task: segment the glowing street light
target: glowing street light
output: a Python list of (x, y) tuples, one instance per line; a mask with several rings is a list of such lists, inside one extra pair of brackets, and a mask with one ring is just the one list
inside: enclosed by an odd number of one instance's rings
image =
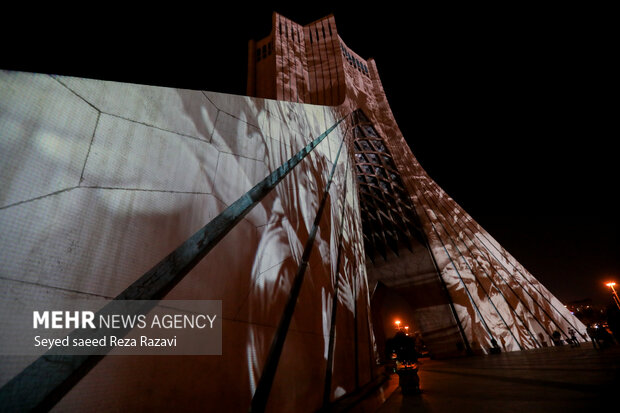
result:
[(401, 330), (400, 329), (401, 320), (400, 322), (400, 320), (396, 320), (395, 322), (397, 329)]
[(609, 282), (605, 284), (605, 285), (611, 288), (614, 301), (620, 310), (620, 298), (619, 298), (617, 293), (614, 288), (614, 286), (617, 284), (614, 282)]

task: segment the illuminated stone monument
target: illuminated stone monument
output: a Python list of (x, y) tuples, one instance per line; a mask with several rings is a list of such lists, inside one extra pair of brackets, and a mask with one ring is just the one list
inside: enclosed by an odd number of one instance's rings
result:
[(393, 118), (373, 60), (366, 61), (349, 49), (339, 36), (332, 15), (304, 27), (274, 13), (272, 35), (249, 46), (248, 97), (201, 91), (165, 88), (42, 74), (0, 71), (0, 278), (0, 325), (4, 340), (11, 340), (11, 316), (33, 302), (45, 310), (80, 299), (219, 300), (222, 306), (222, 355), (203, 356), (107, 356), (51, 358), (0, 354), (0, 404), (4, 410), (57, 409), (61, 411), (126, 410), (311, 412), (354, 395), (381, 379), (382, 345), (392, 329), (387, 305), (398, 297), (411, 311), (414, 324), (434, 357), (489, 352), (494, 342), (505, 352), (550, 345), (555, 330), (566, 337), (571, 327), (583, 336), (585, 329), (553, 296), (429, 178), (412, 155)]
[[(416, 160), (402, 135), (390, 110), (374, 60), (365, 60), (347, 47), (338, 34), (333, 15), (303, 26), (275, 13), (271, 35), (257, 42), (250, 42), (248, 85), (248, 95), (281, 100), (332, 106), (344, 116), (354, 111), (354, 130), (349, 139), (355, 170), (370, 290), (379, 307), (383, 290), (398, 294), (408, 302), (419, 330), (432, 353), (438, 356), (464, 351), (487, 353), (493, 346), (509, 352), (552, 345), (552, 334), (557, 330), (566, 340), (573, 329), (583, 341), (586, 336), (585, 327), (542, 285), (506, 251), (430, 178)], [(383, 332), (389, 332), (392, 327), (389, 317), (375, 317), (375, 332), (381, 345)]]

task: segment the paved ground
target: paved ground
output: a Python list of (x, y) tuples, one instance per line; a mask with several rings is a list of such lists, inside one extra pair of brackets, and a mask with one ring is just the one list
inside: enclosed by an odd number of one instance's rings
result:
[(379, 413), (404, 412), (551, 412), (586, 412), (600, 410), (619, 411), (620, 401), (620, 346), (599, 350), (593, 349), (590, 343), (577, 348), (561, 347), (440, 361), (423, 359), (420, 368), (422, 395), (403, 396), (398, 385), (398, 377), (394, 376), (381, 391), (387, 400), (380, 406), (366, 407), (358, 406), (360, 412), (375, 411)]

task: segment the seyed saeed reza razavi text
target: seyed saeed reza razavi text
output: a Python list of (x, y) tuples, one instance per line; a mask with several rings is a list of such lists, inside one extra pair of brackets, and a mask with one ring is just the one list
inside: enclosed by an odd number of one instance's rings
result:
[[(144, 314), (115, 314), (101, 315), (97, 318), (93, 311), (33, 311), (33, 327), (37, 329), (41, 328), (48, 329), (65, 329), (70, 328), (93, 329), (101, 328), (110, 329), (121, 329), (125, 330), (136, 328), (143, 329), (147, 328), (156, 329), (184, 329), (188, 328), (207, 329), (213, 329), (217, 314), (175, 314), (155, 315), (148, 317)], [(115, 347), (119, 346), (126, 347), (177, 347), (177, 337), (167, 338), (150, 338), (143, 335), (138, 338), (124, 338), (111, 335), (95, 338), (85, 338), (75, 337), (70, 340), (69, 336), (62, 338), (41, 338), (41, 336), (34, 336), (35, 347), (45, 347), (50, 349), (54, 347)]]

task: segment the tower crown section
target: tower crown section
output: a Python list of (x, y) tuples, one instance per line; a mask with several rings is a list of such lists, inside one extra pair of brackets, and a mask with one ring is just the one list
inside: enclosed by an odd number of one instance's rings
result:
[(274, 12), (271, 35), (257, 41), (250, 41), (248, 56), (249, 67), (247, 93), (252, 96), (288, 101), (335, 106), (343, 104), (351, 91), (355, 91), (353, 95), (370, 93), (373, 87), (373, 65), (350, 49), (339, 36), (333, 14), (303, 26)]

